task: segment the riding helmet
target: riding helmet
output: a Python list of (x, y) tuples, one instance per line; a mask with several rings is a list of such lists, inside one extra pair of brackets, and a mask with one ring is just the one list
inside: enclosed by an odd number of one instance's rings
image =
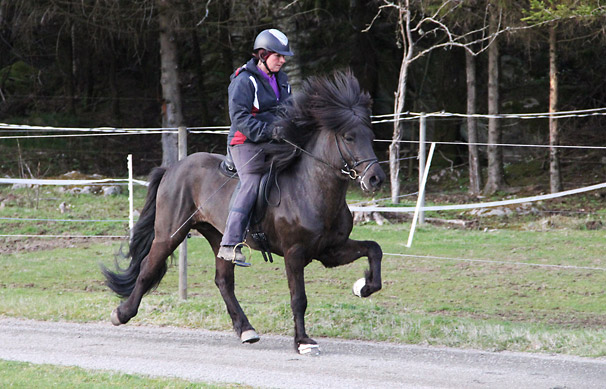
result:
[(286, 56), (291, 56), (294, 54), (290, 49), (288, 38), (280, 31), (276, 29), (267, 29), (258, 34), (255, 40), (253, 50), (256, 51), (260, 49), (264, 49), (273, 52)]

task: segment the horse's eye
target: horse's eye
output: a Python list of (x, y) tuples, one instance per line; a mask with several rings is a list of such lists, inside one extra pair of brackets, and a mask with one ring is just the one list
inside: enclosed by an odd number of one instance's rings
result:
[(345, 134), (343, 137), (343, 138), (346, 142), (350, 143), (355, 141), (355, 136), (351, 134)]

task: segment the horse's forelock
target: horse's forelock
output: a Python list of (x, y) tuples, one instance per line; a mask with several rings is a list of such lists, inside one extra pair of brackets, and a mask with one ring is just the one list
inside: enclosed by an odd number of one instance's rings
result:
[(349, 70), (345, 72), (336, 72), (330, 77), (318, 77), (310, 79), (303, 88), (303, 93), (307, 94), (306, 104), (309, 110), (309, 116), (314, 119), (317, 125), (327, 129), (337, 131), (360, 124), (370, 127), (370, 108), (371, 100), (369, 94), (362, 91), (357, 80)]
[(296, 138), (295, 132), (304, 131), (315, 131), (321, 128), (339, 131), (345, 128), (360, 124), (370, 127), (370, 113), (371, 99), (368, 93), (362, 91), (357, 80), (351, 71), (338, 71), (327, 77), (311, 77), (304, 82), (300, 91), (294, 95), (292, 103), (284, 112), (285, 121), (288, 125), (287, 132), (292, 132)]

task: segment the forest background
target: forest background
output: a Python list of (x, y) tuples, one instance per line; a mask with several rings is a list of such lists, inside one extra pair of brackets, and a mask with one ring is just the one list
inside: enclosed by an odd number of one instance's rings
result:
[[(253, 39), (264, 28), (278, 28), (288, 35), (295, 55), (285, 65), (295, 90), (307, 76), (328, 74), (334, 69), (351, 68), (373, 99), (374, 116), (402, 112), (510, 113), (553, 112), (606, 107), (606, 64), (604, 7), (600, 1), (477, 0), (457, 1), (317, 0), (257, 1), (227, 0), (1, 0), (0, 5), (0, 122), (63, 127), (196, 127), (229, 125), (226, 102), (230, 74), (250, 58)], [(73, 170), (115, 176), (126, 175), (124, 155), (133, 153), (137, 175), (147, 174), (153, 166), (172, 163), (166, 151), (170, 146), (156, 135), (83, 138), (3, 139), (0, 143), (0, 175), (5, 176), (51, 176)], [(471, 167), (473, 149), (463, 144), (470, 140), (469, 124), (476, 126), (473, 140), (480, 142), (602, 146), (606, 139), (604, 115), (560, 119), (553, 139), (553, 120), (499, 120), (497, 137), (491, 139), (490, 119), (479, 119), (472, 123), (462, 117), (429, 119), (427, 140), (464, 143), (442, 146), (436, 164)], [(578, 166), (562, 179), (565, 184), (589, 167), (604, 169), (605, 157), (603, 150), (566, 149), (558, 155), (543, 148), (508, 148), (491, 161), (491, 147), (481, 147), (477, 156), (480, 181), (491, 182), (491, 174), (498, 174), (489, 191), (501, 190), (509, 183), (502, 165), (517, 162), (533, 163), (540, 171), (528, 171), (534, 177), (552, 170), (554, 158), (564, 166)], [(415, 141), (418, 123), (406, 121), (398, 128), (389, 122), (374, 125), (377, 139)], [(205, 134), (190, 137), (188, 151), (225, 152), (225, 137)], [(396, 150), (398, 158), (416, 154), (417, 145), (405, 142)], [(375, 145), (382, 162), (392, 153), (388, 142)], [(475, 100), (470, 108), (470, 69), (473, 75)], [(414, 177), (410, 163), (407, 171), (404, 177)], [(2, 129), (2, 135), (20, 133)], [(502, 169), (490, 170), (491, 163)], [(402, 84), (404, 64), (407, 74)], [(543, 185), (551, 185), (548, 176)]]

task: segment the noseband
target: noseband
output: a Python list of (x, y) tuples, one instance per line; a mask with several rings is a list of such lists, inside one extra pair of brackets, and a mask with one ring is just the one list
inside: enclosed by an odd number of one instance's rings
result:
[[(345, 145), (345, 149), (353, 161), (353, 165), (350, 165), (347, 161), (344, 156), (336, 133), (335, 134), (335, 142), (344, 167), (340, 169), (341, 173), (346, 175), (353, 180), (360, 179), (361, 182), (363, 182), (364, 178), (370, 167), (376, 163), (378, 163), (378, 159), (375, 157), (357, 161), (355, 159), (349, 148)], [(368, 163), (361, 175), (354, 169), (364, 163)]]

